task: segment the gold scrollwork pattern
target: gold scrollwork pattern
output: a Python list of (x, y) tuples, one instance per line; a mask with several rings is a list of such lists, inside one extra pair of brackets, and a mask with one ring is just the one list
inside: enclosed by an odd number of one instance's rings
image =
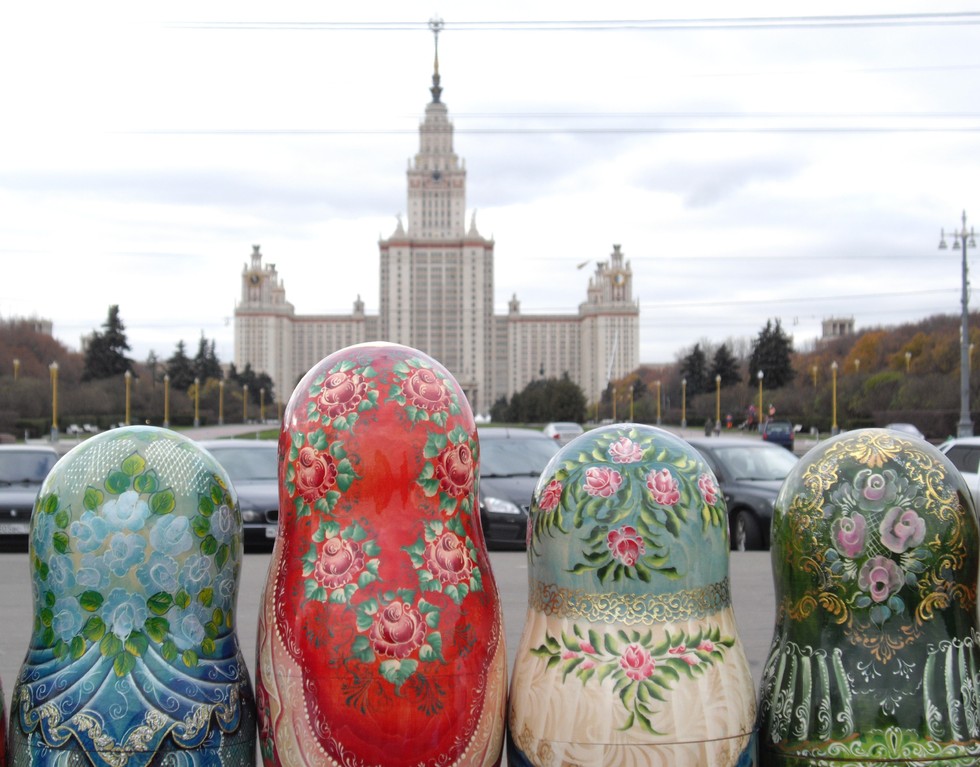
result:
[(584, 620), (591, 622), (631, 626), (638, 625), (650, 625), (704, 618), (732, 605), (729, 578), (720, 581), (701, 588), (684, 590), (671, 594), (642, 594), (595, 593), (562, 588), (556, 585), (537, 582), (532, 583), (529, 594), (529, 606), (547, 615)]

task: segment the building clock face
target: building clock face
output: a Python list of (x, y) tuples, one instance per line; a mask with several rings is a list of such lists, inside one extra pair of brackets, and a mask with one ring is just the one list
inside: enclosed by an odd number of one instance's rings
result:
[(617, 286), (621, 286), (625, 283), (626, 279), (626, 275), (620, 271), (616, 271), (612, 276), (613, 283)]
[(256, 272), (250, 272), (248, 276), (248, 279), (251, 285), (258, 285), (261, 280), (261, 275)]

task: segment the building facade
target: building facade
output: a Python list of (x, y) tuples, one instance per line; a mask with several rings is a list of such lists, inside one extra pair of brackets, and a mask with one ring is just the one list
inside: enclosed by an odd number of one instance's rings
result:
[(265, 263), (257, 244), (241, 272), (241, 298), (235, 309), (235, 363), (240, 371), (247, 363), (257, 372), (266, 372), (274, 380), (278, 399), (287, 400), (299, 379), (322, 358), (346, 345), (383, 339), (417, 348), (441, 362), (455, 375), (476, 413), (485, 415), (499, 397), (509, 397), (535, 379), (567, 376), (577, 383), (591, 402), (597, 400), (608, 383), (636, 369), (639, 363), (639, 303), (632, 295), (632, 269), (617, 244), (608, 260), (598, 263), (577, 314), (523, 314), (514, 295), (504, 316), (494, 314), (494, 241), (478, 234), (474, 215), (466, 226), (466, 169), (454, 150), (453, 127), (442, 97), (437, 54), (428, 103), (419, 133), (419, 149), (407, 172), (407, 227), (400, 217), (393, 235), (379, 242), (380, 288), (378, 316), (366, 315), (359, 295), (350, 315), (298, 315), (287, 297), (274, 263)]

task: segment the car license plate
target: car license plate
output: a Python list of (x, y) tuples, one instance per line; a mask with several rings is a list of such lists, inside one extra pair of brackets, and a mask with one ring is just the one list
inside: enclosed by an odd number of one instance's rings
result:
[(0, 523), (0, 535), (24, 535), (29, 534), (30, 528), (29, 523)]
[(265, 534), (266, 538), (276, 538), (278, 529), (277, 527), (266, 527)]

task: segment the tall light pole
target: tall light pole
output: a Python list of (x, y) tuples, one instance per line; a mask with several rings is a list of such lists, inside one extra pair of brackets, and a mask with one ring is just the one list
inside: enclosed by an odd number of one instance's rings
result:
[(681, 382), (682, 392), (682, 403), (681, 424), (681, 428), (686, 428), (687, 424), (686, 415), (686, 387), (687, 383), (686, 378), (683, 378)]
[(715, 424), (716, 432), (720, 432), (720, 402), (721, 378), (720, 374), (716, 374), (715, 380), (716, 386), (716, 415)]
[(223, 413), (224, 405), (224, 380), (223, 378), (219, 380), (219, 403), (218, 424), (223, 426), (224, 422), (224, 417)]
[(815, 389), (817, 385), (818, 365), (813, 365), (811, 370), (812, 374), (813, 385)]
[(195, 428), (200, 426), (199, 408), (200, 398), (200, 379), (195, 376), (194, 383), (195, 390), (194, 397), (194, 420), (193, 424)]
[(661, 424), (661, 381), (657, 379), (656, 383), (657, 393), (657, 407), (656, 424), (659, 425)]
[(248, 385), (244, 383), (242, 388), (243, 394), (243, 424), (247, 423), (248, 401)]
[(758, 384), (759, 389), (758, 390), (759, 426), (760, 432), (763, 421), (763, 382), (764, 374), (762, 370), (760, 369), (757, 374)]
[(832, 421), (831, 434), (835, 435), (839, 433), (837, 421), (837, 376), (838, 364), (835, 360), (831, 365), (832, 375)]
[(52, 414), (51, 441), (57, 441), (59, 436), (58, 431), (58, 374), (59, 366), (57, 361), (53, 361), (49, 367), (51, 377), (52, 397)]
[(906, 351), (904, 356), (905, 358), (905, 365), (907, 375), (910, 371), (910, 364), (912, 355), (911, 351)]
[[(962, 247), (961, 281), (961, 320), (960, 401), (960, 417), (957, 427), (957, 437), (971, 436), (973, 432), (973, 423), (970, 415), (969, 398), (969, 365), (968, 352), (969, 338), (968, 315), (968, 288), (967, 247), (976, 247), (973, 228), (967, 231), (965, 209), (962, 214), (962, 228), (958, 231), (954, 228), (952, 248)], [(945, 235), (942, 229), (939, 249), (946, 249)]]
[(15, 381), (17, 381), (19, 377), (20, 362), (20, 358), (13, 358), (12, 363), (13, 361), (13, 376)]
[(264, 398), (265, 400), (265, 389), (263, 386), (260, 390), (260, 422), (263, 423), (265, 422), (265, 417), (264, 413), (265, 405)]
[(164, 375), (164, 411), (163, 428), (169, 428), (170, 424), (169, 413), (169, 400), (170, 378), (168, 373)]
[(132, 375), (131, 371), (127, 369), (124, 374), (125, 386), (125, 416), (124, 421), (127, 426), (131, 424), (131, 387)]

